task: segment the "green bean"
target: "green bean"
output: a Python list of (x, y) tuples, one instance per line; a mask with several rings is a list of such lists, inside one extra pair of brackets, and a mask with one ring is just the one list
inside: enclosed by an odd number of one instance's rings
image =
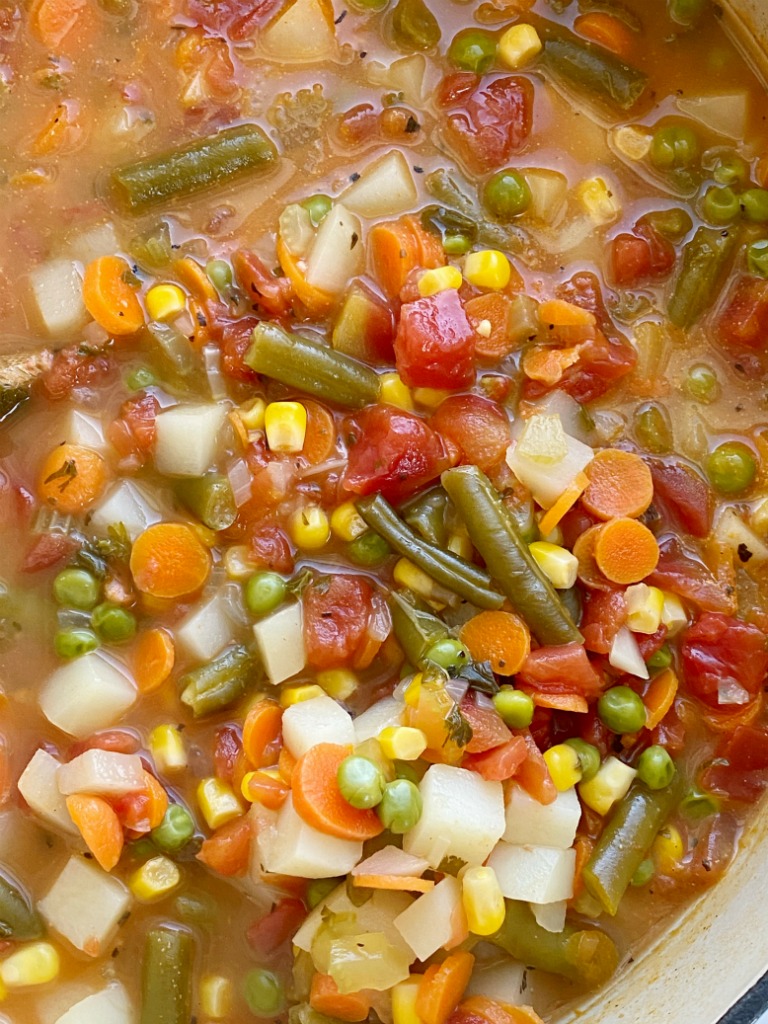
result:
[(196, 140), (190, 144), (125, 165), (112, 171), (109, 180), (110, 194), (114, 202), (126, 212), (136, 214), (143, 212), (152, 206), (188, 197), (211, 187), (226, 185), (248, 174), (256, 174), (271, 170), (277, 159), (276, 149), (259, 126), (252, 124), (241, 124)]
[(381, 493), (356, 501), (357, 511), (370, 527), (380, 534), (395, 551), (415, 564), (441, 585), (480, 607), (488, 609), (499, 609), (503, 603), (503, 596), (492, 589), (490, 576), (482, 570), (449, 551), (440, 548), (416, 536), (399, 518)]
[(420, 668), (425, 665), (427, 652), (434, 644), (447, 637), (448, 633), (447, 627), (437, 616), (416, 607), (398, 592), (394, 591), (389, 594), (389, 600), (394, 634), (403, 649), (407, 661), (412, 665)]
[(32, 940), (41, 937), (44, 933), (42, 921), (33, 907), (31, 900), (23, 890), (6, 876), (0, 874), (0, 938), (21, 941)]
[(430, 195), (446, 207), (450, 207), (472, 222), (475, 228), (476, 241), (481, 245), (503, 249), (515, 255), (530, 255), (531, 245), (529, 237), (525, 231), (517, 226), (496, 224), (486, 219), (478, 207), (462, 190), (445, 169), (439, 169), (426, 176), (425, 185)]
[(192, 994), (194, 943), (191, 934), (185, 931), (165, 926), (150, 929), (146, 936), (142, 964), (142, 987), (140, 1024), (189, 1024), (192, 1014)]
[(426, 540), (441, 547), (445, 547), (447, 540), (447, 533), (445, 521), (446, 507), (448, 503), (448, 498), (445, 492), (440, 488), (435, 488), (420, 495), (403, 509), (402, 514), (404, 521)]
[(606, 825), (583, 871), (583, 881), (587, 890), (609, 914), (615, 915), (622, 897), (661, 827), (678, 799), (680, 784), (679, 771), (670, 785), (663, 789), (652, 791), (639, 781), (635, 782)]
[(555, 933), (547, 931), (538, 925), (528, 903), (505, 899), (506, 912), (504, 923), (498, 932), (487, 939), (524, 964), (562, 976), (584, 987), (598, 987), (610, 978), (618, 964), (618, 951), (613, 940), (601, 930), (594, 928), (582, 928), (568, 922), (562, 932)]
[(181, 502), (208, 528), (215, 531), (227, 529), (233, 524), (237, 514), (237, 509), (229, 480), (225, 475), (213, 472), (200, 477), (178, 480), (175, 484), (175, 492)]
[(245, 357), (246, 364), (258, 373), (263, 374), (315, 397), (353, 408), (359, 408), (377, 401), (380, 387), (378, 375), (368, 365), (343, 353), (299, 335), (287, 333), (276, 325), (263, 322), (253, 332), (252, 343)]
[(700, 227), (690, 242), (684, 247), (682, 265), (675, 283), (668, 307), (669, 318), (676, 327), (685, 328), (691, 327), (715, 301), (720, 290), (719, 285), (733, 253), (737, 240), (736, 231)]
[(239, 645), (228, 649), (212, 661), (185, 674), (180, 680), (181, 692), (181, 701), (190, 708), (196, 718), (217, 712), (230, 705), (243, 696), (259, 677), (255, 661), (248, 649)]
[(552, 585), (532, 557), (512, 518), (506, 511), (496, 491), (484, 473), (475, 466), (463, 466), (443, 472), (442, 483), (464, 521), (471, 539), (511, 603), (526, 620), (541, 645), (557, 645), (583, 641), (582, 637)]
[(4, 387), (0, 386), (0, 423), (14, 414), (30, 397), (29, 391), (22, 387)]
[(577, 90), (616, 108), (627, 111), (634, 107), (646, 90), (647, 76), (642, 71), (627, 64), (601, 47), (580, 39), (567, 31), (548, 32), (544, 42), (544, 61), (555, 76)]

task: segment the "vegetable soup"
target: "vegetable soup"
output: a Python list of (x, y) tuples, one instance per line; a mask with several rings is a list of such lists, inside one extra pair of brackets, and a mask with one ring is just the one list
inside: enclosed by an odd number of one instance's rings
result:
[(542, 1024), (629, 967), (639, 948), (725, 872), (768, 781), (768, 415), (764, 382), (768, 328), (768, 134), (765, 91), (720, 27), (718, 6), (698, 0), (7, 0), (0, 11), (2, 120), (0, 427), (0, 1023), (5, 1024), (337, 1024)]

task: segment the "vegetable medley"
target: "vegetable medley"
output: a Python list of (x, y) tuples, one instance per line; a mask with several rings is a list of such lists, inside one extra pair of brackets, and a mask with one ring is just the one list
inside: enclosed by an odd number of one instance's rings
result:
[(0, 756), (0, 1019), (15, 1024), (181, 1024), (256, 1020), (311, 1024), (534, 1024), (604, 983), (658, 924), (726, 871), (751, 808), (768, 786), (768, 612), (768, 434), (763, 417), (768, 321), (768, 146), (764, 95), (703, 0), (348, 0), (97, 0), (8, 0), (2, 15), (4, 354), (0, 363), (0, 669), (4, 720)]

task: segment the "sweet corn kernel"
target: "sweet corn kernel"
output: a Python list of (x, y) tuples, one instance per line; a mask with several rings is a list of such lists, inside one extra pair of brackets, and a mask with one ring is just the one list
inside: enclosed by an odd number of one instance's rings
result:
[(176, 725), (168, 724), (162, 724), (153, 729), (149, 738), (149, 746), (157, 769), (161, 772), (170, 772), (183, 770), (187, 767), (188, 761), (183, 737)]
[(483, 250), (467, 254), (464, 265), (464, 276), (469, 283), (478, 287), (500, 290), (506, 287), (511, 277), (511, 267), (508, 259), (503, 252), (496, 250)]
[(503, 924), (505, 914), (504, 897), (494, 870), (489, 867), (471, 867), (462, 876), (462, 900), (467, 919), (469, 930), (473, 934), (482, 936), (494, 934)]
[(408, 980), (398, 983), (391, 990), (391, 1004), (393, 1024), (423, 1024), (416, 1010), (416, 1003), (420, 982), (420, 976), (411, 976)]
[(400, 585), (408, 589), (438, 609), (443, 609), (446, 605), (455, 603), (454, 595), (449, 591), (438, 584), (426, 573), (407, 559), (401, 557), (395, 565), (393, 572), (393, 579)]
[(333, 511), (330, 518), (330, 525), (332, 533), (339, 539), (345, 542), (351, 542), (368, 530), (368, 526), (357, 511), (353, 502), (349, 501), (337, 506)]
[(427, 740), (425, 735), (420, 729), (406, 726), (391, 726), (383, 729), (378, 736), (378, 741), (385, 756), (392, 760), (417, 760), (427, 747)]
[(317, 550), (325, 546), (330, 537), (330, 525), (328, 516), (321, 507), (314, 505), (306, 505), (296, 510), (291, 517), (289, 525), (291, 537), (296, 545), (303, 550)]
[(407, 706), (417, 708), (420, 700), (422, 679), (422, 674), (418, 673), (411, 678), (403, 693), (404, 702)]
[(156, 856), (145, 862), (128, 880), (128, 885), (136, 899), (143, 903), (151, 903), (162, 899), (174, 890), (181, 883), (181, 874), (177, 865), (166, 856)]
[(331, 669), (318, 672), (316, 676), (317, 683), (329, 696), (338, 701), (346, 700), (358, 689), (359, 681), (355, 673), (349, 670), (341, 669)]
[(215, 1020), (224, 1019), (230, 1012), (233, 1000), (233, 987), (232, 982), (229, 978), (218, 975), (206, 975), (201, 978), (199, 986), (199, 994), (200, 1006), (205, 1017)]
[(661, 623), (664, 605), (664, 594), (659, 588), (641, 583), (628, 586), (624, 594), (627, 606), (627, 625), (631, 631), (646, 634), (653, 634), (658, 630)]
[(301, 403), (289, 401), (271, 402), (266, 408), (264, 415), (264, 426), (269, 448), (273, 451), (291, 453), (300, 452), (304, 445), (307, 426), (307, 414), (306, 409)]
[(530, 552), (538, 565), (556, 589), (568, 589), (575, 584), (577, 577), (579, 564), (577, 558), (565, 548), (547, 541), (535, 541), (529, 545)]
[(579, 793), (583, 802), (600, 815), (605, 815), (617, 801), (624, 797), (638, 772), (611, 755), (603, 763), (595, 776), (590, 781), (579, 783)]
[(617, 220), (621, 213), (621, 205), (617, 197), (602, 177), (595, 177), (583, 180), (576, 189), (576, 195), (587, 213), (595, 224), (600, 225), (610, 224)]
[(0, 979), (7, 988), (19, 988), (45, 984), (53, 980), (58, 976), (60, 968), (60, 959), (57, 949), (49, 942), (39, 941), (24, 945), (0, 963)]
[(430, 408), (437, 408), (452, 392), (444, 390), (424, 387), (420, 387), (413, 390), (413, 399), (418, 404)]
[(582, 774), (578, 754), (574, 748), (565, 744), (557, 744), (545, 751), (543, 755), (554, 783), (559, 792), (565, 792), (580, 782)]
[(223, 563), (226, 574), (231, 580), (243, 581), (247, 579), (253, 574), (255, 566), (250, 556), (249, 548), (245, 545), (233, 545), (226, 550), (223, 557)]
[(257, 397), (241, 405), (237, 410), (237, 414), (240, 418), (248, 431), (256, 431), (263, 430), (265, 423), (266, 403), (262, 397)]
[(227, 783), (215, 777), (209, 777), (200, 781), (196, 790), (197, 802), (209, 828), (213, 830), (241, 815), (244, 809), (237, 795)]
[(487, 319), (482, 319), (476, 326), (476, 333), (485, 339), (490, 338), (493, 328), (492, 322)]
[(678, 829), (671, 825), (667, 825), (659, 831), (650, 851), (659, 874), (671, 874), (680, 863), (685, 852), (682, 838)]
[(403, 382), (397, 373), (391, 372), (380, 376), (380, 400), (386, 403), (407, 411), (413, 411), (413, 402), (410, 390)]
[(676, 595), (668, 592), (663, 592), (664, 596), (663, 606), (661, 616), (661, 622), (667, 629), (667, 635), (671, 637), (675, 635), (688, 624), (688, 616), (684, 605), (680, 598)]
[(152, 287), (146, 294), (146, 308), (150, 319), (154, 321), (160, 321), (172, 319), (183, 311), (186, 307), (186, 296), (182, 289), (173, 284), (163, 284)]
[(418, 292), (423, 297), (428, 297), (443, 291), (453, 289), (459, 289), (463, 282), (461, 271), (452, 264), (424, 271), (418, 282)]
[(516, 69), (523, 67), (531, 62), (542, 50), (542, 43), (537, 31), (532, 25), (523, 23), (511, 26), (499, 39), (497, 53), (499, 60), (509, 68)]
[(280, 705), (285, 708), (319, 696), (324, 696), (325, 692), (322, 687), (316, 684), (303, 684), (283, 688), (280, 695)]

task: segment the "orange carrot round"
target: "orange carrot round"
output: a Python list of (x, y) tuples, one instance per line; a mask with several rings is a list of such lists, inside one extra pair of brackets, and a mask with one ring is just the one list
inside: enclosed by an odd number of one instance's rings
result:
[(379, 223), (369, 231), (367, 249), (374, 277), (389, 298), (397, 298), (410, 272), (417, 267), (434, 268), (445, 264), (444, 250), (438, 238), (424, 230), (416, 217), (406, 216), (395, 221)]
[(524, 621), (514, 613), (502, 610), (486, 610), (475, 615), (462, 626), (460, 633), (461, 640), (469, 650), (473, 660), (480, 662), (489, 661), (494, 672), (500, 675), (508, 676), (513, 675), (521, 669), (530, 652), (530, 631)]
[(161, 628), (153, 628), (139, 635), (133, 654), (133, 664), (134, 678), (140, 692), (149, 693), (159, 689), (169, 678), (175, 664), (175, 648), (173, 639), (167, 631)]
[(116, 812), (106, 801), (99, 797), (80, 794), (74, 794), (66, 798), (66, 805), (72, 819), (88, 848), (104, 871), (111, 871), (119, 861), (124, 843), (123, 830)]
[(338, 785), (337, 776), (338, 768), (351, 751), (349, 747), (328, 743), (321, 743), (312, 747), (298, 759), (291, 776), (291, 786), (295, 810), (306, 823), (326, 834), (349, 840), (363, 840), (375, 837), (383, 831), (383, 825), (373, 810), (355, 808), (344, 799)]
[(143, 311), (136, 292), (126, 278), (131, 272), (128, 263), (119, 256), (102, 256), (88, 264), (85, 270), (83, 285), (83, 301), (88, 311), (95, 321), (109, 333), (113, 335), (128, 335), (137, 332), (144, 324), (145, 320)]
[(471, 977), (475, 959), (471, 953), (461, 950), (450, 954), (440, 965), (431, 965), (423, 975), (418, 987), (415, 1006), (417, 1015), (423, 1024), (445, 1024), (461, 1000)]
[(630, 57), (634, 49), (634, 37), (632, 32), (622, 20), (605, 12), (595, 11), (580, 16), (575, 19), (574, 28), (579, 34), (618, 55), (624, 58)]
[(595, 560), (595, 547), (597, 539), (602, 528), (602, 523), (589, 528), (577, 538), (573, 546), (572, 551), (579, 563), (578, 578), (588, 589), (609, 590), (613, 588), (602, 574)]
[(311, 1007), (317, 1012), (338, 1020), (346, 1022), (360, 1022), (366, 1020), (369, 1014), (371, 1006), (370, 998), (363, 992), (341, 994), (334, 979), (328, 975), (315, 973), (312, 980), (309, 1001)]
[[(509, 324), (511, 309), (511, 300), (503, 293), (495, 292), (474, 297), (465, 303), (465, 312), (475, 332), (475, 352), (478, 358), (485, 361), (496, 362), (506, 357), (516, 347), (510, 337)], [(478, 326), (485, 321), (490, 327), (490, 331), (478, 332)]]
[(278, 768), (281, 778), (290, 786), (292, 777), (296, 764), (296, 758), (290, 752), (285, 745), (280, 751), (278, 762)]
[(585, 470), (589, 483), (582, 497), (582, 503), (590, 513), (603, 520), (621, 517), (637, 518), (647, 510), (653, 498), (653, 482), (651, 472), (642, 458), (634, 453), (610, 448), (599, 451)]
[(244, 721), (242, 741), (245, 754), (252, 766), (256, 769), (276, 764), (280, 753), (281, 739), (282, 709), (277, 702), (268, 697), (259, 701), (250, 708)]
[(103, 491), (107, 478), (107, 466), (101, 455), (91, 449), (73, 444), (62, 444), (54, 448), (46, 458), (40, 470), (38, 489), (39, 496), (47, 504), (64, 513), (77, 514), (90, 507)]
[(335, 423), (332, 415), (323, 405), (311, 400), (303, 400), (307, 415), (307, 423), (305, 439), (301, 454), (311, 465), (316, 465), (325, 461), (332, 455), (336, 442), (336, 432)]
[(147, 793), (149, 799), (148, 810), (148, 814), (150, 829), (158, 827), (162, 821), (168, 808), (169, 803), (168, 794), (156, 777), (149, 772), (145, 770), (144, 775)]
[(130, 559), (130, 568), (135, 584), (140, 591), (156, 598), (180, 598), (195, 593), (207, 581), (211, 566), (210, 554), (191, 528), (181, 523), (160, 523), (148, 527), (136, 540), (132, 548)]
[(592, 312), (565, 300), (559, 299), (553, 299), (542, 302), (539, 307), (539, 318), (542, 324), (554, 327), (584, 327), (593, 326), (596, 322), (595, 316)]
[(614, 519), (600, 527), (595, 544), (594, 552), (596, 564), (605, 577), (612, 582), (623, 585), (640, 582), (656, 568), (659, 557), (659, 547), (655, 537), (647, 527), (635, 519), (623, 517)]

